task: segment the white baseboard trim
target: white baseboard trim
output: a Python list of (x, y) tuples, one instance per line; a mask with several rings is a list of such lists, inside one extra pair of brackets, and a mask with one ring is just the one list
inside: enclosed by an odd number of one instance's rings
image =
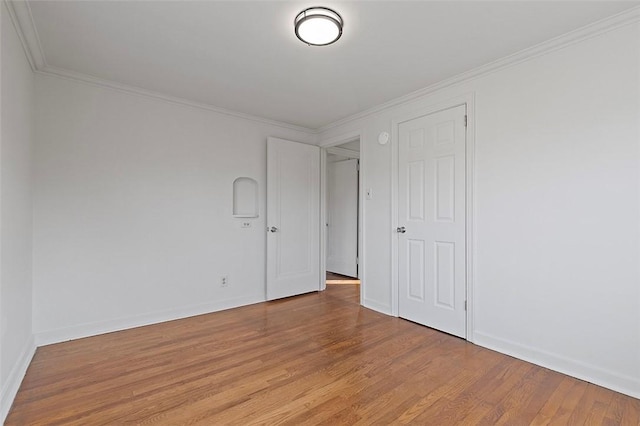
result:
[(593, 365), (536, 348), (502, 339), (479, 331), (474, 331), (475, 344), (556, 371), (627, 395), (636, 398), (640, 398), (640, 380), (601, 368)]
[(374, 300), (369, 299), (365, 298), (362, 302), (362, 306), (384, 314), (387, 315), (391, 315), (391, 308), (389, 305), (383, 304)]
[(41, 346), (98, 335), (133, 328), (195, 316), (224, 310), (266, 301), (265, 296), (261, 294), (195, 305), (174, 309), (98, 322), (82, 324), (80, 325), (45, 331), (35, 333), (35, 342), (37, 346)]
[(6, 418), (12, 405), (30, 363), (36, 351), (36, 347), (33, 336), (31, 336), (22, 351), (18, 360), (11, 370), (6, 382), (3, 385), (1, 390), (0, 407), (0, 424), (4, 424)]

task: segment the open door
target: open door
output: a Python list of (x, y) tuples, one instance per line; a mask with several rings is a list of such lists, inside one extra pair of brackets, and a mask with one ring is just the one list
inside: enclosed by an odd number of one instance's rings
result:
[(320, 149), (315, 146), (269, 137), (267, 143), (267, 299), (271, 300), (319, 290), (320, 282), (319, 248), (320, 244), (320, 211), (319, 207), (320, 193)]
[(327, 168), (327, 253), (326, 270), (332, 272), (351, 277), (358, 277), (358, 159), (349, 159), (328, 163)]

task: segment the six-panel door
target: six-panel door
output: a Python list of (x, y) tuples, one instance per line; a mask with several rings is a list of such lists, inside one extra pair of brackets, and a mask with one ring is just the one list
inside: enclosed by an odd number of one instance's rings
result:
[(401, 123), (398, 130), (399, 144), (399, 226), (404, 226), (407, 232), (399, 233), (398, 253), (399, 257), (399, 316), (424, 325), (461, 337), (466, 338), (466, 324), (465, 301), (466, 297), (465, 194), (465, 168), (466, 134), (465, 121), (466, 107), (462, 105)]

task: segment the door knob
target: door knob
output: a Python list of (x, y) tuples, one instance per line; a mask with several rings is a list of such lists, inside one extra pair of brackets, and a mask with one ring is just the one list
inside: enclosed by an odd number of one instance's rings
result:
[(274, 226), (273, 226), (268, 230), (273, 233), (274, 233), (278, 231), (278, 228)]
[(406, 232), (406, 228), (403, 226), (401, 227), (397, 227), (396, 231), (398, 232), (396, 233), (404, 233)]

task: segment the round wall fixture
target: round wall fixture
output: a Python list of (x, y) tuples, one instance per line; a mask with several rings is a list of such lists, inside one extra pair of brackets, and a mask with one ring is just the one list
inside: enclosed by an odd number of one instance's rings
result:
[(294, 28), (296, 36), (303, 42), (309, 45), (316, 46), (324, 46), (329, 45), (337, 41), (342, 36), (343, 20), (338, 13), (331, 9), (324, 7), (311, 7), (300, 12), (296, 17), (294, 21)]
[(389, 142), (390, 136), (388, 132), (381, 132), (378, 136), (378, 143), (381, 145), (385, 145)]

